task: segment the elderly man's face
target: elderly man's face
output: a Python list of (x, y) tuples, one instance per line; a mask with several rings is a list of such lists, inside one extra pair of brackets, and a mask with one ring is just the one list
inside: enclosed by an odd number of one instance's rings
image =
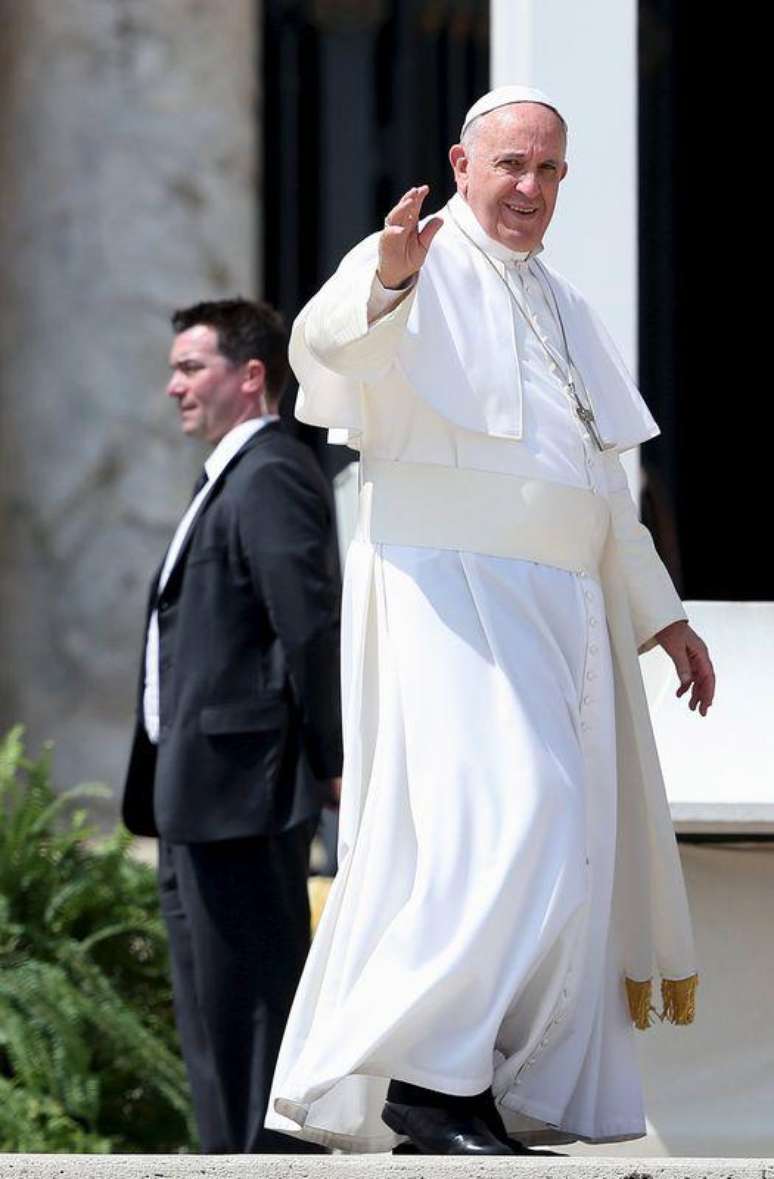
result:
[(474, 128), (472, 141), (467, 148), (458, 144), (451, 149), (450, 156), (458, 190), (470, 206), (481, 226), (490, 237), (513, 251), (531, 251), (540, 244), (552, 217), (560, 183), (567, 171), (564, 128), (555, 113), (543, 105), (532, 103), (517, 103), (503, 107), (483, 116)]
[(234, 426), (251, 415), (252, 405), (246, 400), (244, 391), (245, 373), (244, 366), (235, 366), (219, 352), (217, 332), (210, 326), (202, 324), (193, 326), (175, 336), (170, 353), (170, 366), (172, 374), (165, 392), (177, 401), (182, 429), (185, 434), (215, 444)]

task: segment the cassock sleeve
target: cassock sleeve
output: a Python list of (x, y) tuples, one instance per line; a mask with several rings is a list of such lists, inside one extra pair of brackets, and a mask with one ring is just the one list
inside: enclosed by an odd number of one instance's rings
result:
[(341, 774), (342, 757), (339, 673), (339, 584), (331, 517), (332, 507), (323, 489), (300, 465), (280, 459), (258, 467), (240, 507), (238, 524), (241, 545), (259, 601), (263, 601), (285, 656), (291, 688), (301, 720), (305, 748), (315, 777), (322, 780)]
[(620, 565), (626, 585), (638, 652), (643, 653), (655, 645), (654, 636), (673, 621), (685, 620), (687, 616), (668, 572), (656, 550), (650, 532), (640, 521), (623, 466), (619, 458), (611, 452), (606, 452), (608, 456), (607, 477), (611, 519)]
[(353, 260), (345, 259), (337, 272), (312, 299), (299, 318), (303, 323), (303, 342), (318, 362), (334, 373), (364, 381), (371, 381), (381, 376), (393, 361), (407, 323), (413, 301), (415, 286), (393, 307), (369, 324), (368, 314), (376, 270), (376, 256), (372, 249)]

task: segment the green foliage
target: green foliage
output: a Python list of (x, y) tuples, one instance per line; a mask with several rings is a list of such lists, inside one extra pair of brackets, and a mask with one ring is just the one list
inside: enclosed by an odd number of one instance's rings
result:
[(130, 855), (131, 836), (121, 827), (106, 840), (97, 841), (80, 801), (107, 793), (101, 786), (80, 786), (57, 796), (52, 788), (49, 753), (34, 762), (25, 757), (22, 728), (16, 727), (0, 743), (0, 1151), (101, 1153), (112, 1152), (172, 1152), (193, 1147), (194, 1131), (186, 1082), (174, 1028), (166, 939), (158, 907), (154, 872)]

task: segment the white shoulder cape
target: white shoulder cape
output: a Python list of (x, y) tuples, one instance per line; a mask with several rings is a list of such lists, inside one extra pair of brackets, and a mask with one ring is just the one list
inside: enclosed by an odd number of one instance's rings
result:
[[(523, 417), (519, 381), (514, 381), (512, 351), (503, 349), (503, 340), (512, 341), (513, 323), (510, 296), (491, 266), (448, 218), (431, 246), (410, 301), (410, 310), (391, 359), (420, 398), (445, 419), (465, 429), (500, 437), (521, 438)], [(362, 400), (371, 374), (336, 371), (312, 352), (304, 336), (304, 325), (313, 303), (337, 321), (336, 330), (343, 346), (369, 333), (365, 309), (376, 268), (379, 234), (372, 234), (344, 257), (337, 271), (296, 318), (289, 356), (300, 385), (296, 416), (306, 423), (330, 428), (335, 432), (331, 440), (355, 445), (363, 427)], [(604, 442), (622, 452), (657, 435), (659, 430), (601, 321), (578, 291), (557, 272), (539, 262), (558, 304), (572, 356), (583, 378)]]

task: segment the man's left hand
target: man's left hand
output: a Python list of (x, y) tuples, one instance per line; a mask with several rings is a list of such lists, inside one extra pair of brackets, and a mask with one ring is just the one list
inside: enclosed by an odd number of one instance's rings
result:
[(340, 776), (326, 780), (325, 798), (323, 804), (325, 808), (334, 810), (338, 809), (340, 804), (342, 780)]
[(682, 620), (672, 623), (656, 634), (655, 639), (669, 655), (675, 666), (680, 682), (676, 695), (679, 697), (692, 688), (689, 706), (692, 711), (698, 708), (701, 715), (705, 716), (713, 701), (715, 690), (715, 674), (706, 645), (690, 626), (687, 621)]

